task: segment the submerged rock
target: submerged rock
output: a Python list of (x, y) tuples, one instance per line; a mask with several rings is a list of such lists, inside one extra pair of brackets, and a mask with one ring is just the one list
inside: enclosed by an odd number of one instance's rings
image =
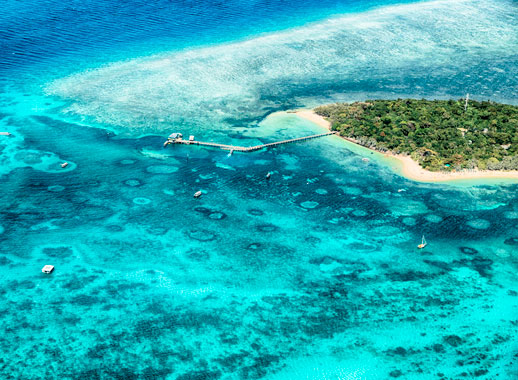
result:
[(403, 375), (402, 371), (400, 370), (394, 370), (389, 373), (389, 375), (390, 377), (397, 378)]
[(444, 219), (438, 215), (432, 214), (430, 214), (425, 216), (425, 220), (426, 220), (431, 223), (439, 223)]
[(504, 212), (503, 216), (508, 219), (518, 219), (518, 211), (506, 211), (508, 212)]
[(264, 225), (259, 225), (256, 227), (258, 231), (265, 232), (273, 232), (278, 230), (279, 228), (276, 226), (272, 224), (262, 224)]
[(415, 226), (416, 224), (416, 219), (411, 217), (405, 217), (404, 219), (403, 217), (402, 223), (408, 226)]
[(141, 181), (137, 179), (129, 179), (125, 181), (124, 180), (124, 184), (131, 187), (137, 187), (142, 185)]
[(471, 220), (466, 223), (468, 226), (474, 229), (482, 230), (487, 229), (491, 226), (490, 222), (484, 219), (473, 219), (475, 220)]
[(151, 201), (151, 200), (147, 198), (142, 197), (138, 197), (133, 199), (133, 203), (134, 203), (138, 205), (146, 205), (152, 202)]
[(463, 247), (459, 247), (460, 251), (465, 254), (472, 255), (480, 253), (475, 249), (470, 247), (461, 246)]
[(463, 339), (456, 335), (449, 335), (444, 337), (444, 341), (448, 344), (453, 347), (457, 347), (463, 343)]
[(188, 233), (189, 237), (195, 240), (206, 242), (214, 240), (216, 237), (216, 235), (209, 231), (200, 229), (198, 230), (192, 230)]
[(300, 202), (300, 206), (306, 209), (312, 209), (316, 208), (319, 204), (318, 202), (312, 201), (306, 201), (301, 203)]
[(209, 213), (208, 218), (214, 220), (221, 220), (225, 218), (226, 218), (227, 215), (224, 213), (219, 211), (216, 211)]
[(205, 207), (199, 206), (193, 208), (194, 211), (202, 214), (209, 214), (213, 211), (210, 209)]

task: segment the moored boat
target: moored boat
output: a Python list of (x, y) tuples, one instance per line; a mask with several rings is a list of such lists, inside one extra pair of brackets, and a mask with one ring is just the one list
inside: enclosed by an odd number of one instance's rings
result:
[(54, 271), (54, 266), (52, 265), (45, 265), (42, 269), (42, 273), (48, 274), (52, 273), (53, 269)]
[(421, 245), (420, 243), (417, 247), (420, 249), (424, 249), (422, 248), (426, 247), (427, 243), (425, 239), (424, 235), (422, 236), (422, 240)]

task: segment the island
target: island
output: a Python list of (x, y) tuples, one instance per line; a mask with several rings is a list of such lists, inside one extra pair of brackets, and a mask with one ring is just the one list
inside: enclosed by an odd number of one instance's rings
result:
[(298, 112), (299, 116), (306, 118), (339, 132), (341, 136), (350, 141), (368, 148), (397, 158), (405, 164), (404, 172), (414, 179), (445, 180), (454, 178), (499, 177), (518, 178), (518, 106), (498, 103), (490, 101), (440, 100), (396, 99), (398, 100), (372, 100), (350, 103), (340, 103), (316, 107), (313, 112), (303, 111)]

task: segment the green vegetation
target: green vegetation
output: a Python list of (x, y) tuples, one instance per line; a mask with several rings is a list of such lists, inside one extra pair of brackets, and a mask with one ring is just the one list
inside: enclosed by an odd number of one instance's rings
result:
[(399, 99), (397, 100), (377, 100), (347, 104), (335, 104), (316, 108), (315, 112), (331, 121), (333, 130), (339, 131), (342, 136), (350, 138), (362, 145), (383, 152), (390, 151), (397, 154), (408, 154), (423, 167), (431, 171), (471, 169), (494, 170), (518, 170), (518, 106), (500, 104), (488, 101), (480, 102), (470, 100), (466, 112), (464, 98), (457, 101)]

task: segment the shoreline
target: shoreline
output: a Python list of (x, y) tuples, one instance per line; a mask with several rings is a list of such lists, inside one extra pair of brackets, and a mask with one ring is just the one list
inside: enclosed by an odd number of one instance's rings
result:
[[(518, 180), (518, 171), (487, 171), (478, 170), (444, 173), (446, 172), (432, 172), (423, 168), (409, 156), (403, 155), (398, 155), (390, 153), (383, 153), (363, 146), (359, 144), (352, 139), (338, 135), (339, 137), (348, 142), (364, 148), (396, 161), (398, 167), (396, 172), (406, 178), (412, 180), (419, 182), (444, 182), (464, 180), (504, 179), (509, 180)], [(313, 110), (303, 109), (301, 110), (296, 110), (295, 114), (299, 117), (331, 130), (331, 123), (323, 117), (316, 114)]]

